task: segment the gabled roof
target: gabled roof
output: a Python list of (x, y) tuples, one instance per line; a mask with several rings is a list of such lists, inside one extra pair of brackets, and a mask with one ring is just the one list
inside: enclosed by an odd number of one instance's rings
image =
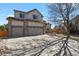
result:
[(37, 9), (33, 9), (27, 12), (22, 11), (18, 10), (14, 10), (15, 12), (19, 12), (26, 13), (27, 14), (31, 12), (36, 11), (43, 17), (43, 16)]

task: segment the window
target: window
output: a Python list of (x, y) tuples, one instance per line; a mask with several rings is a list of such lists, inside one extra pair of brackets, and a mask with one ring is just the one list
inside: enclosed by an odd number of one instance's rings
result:
[(38, 16), (37, 15), (33, 15), (33, 19), (38, 19)]
[(26, 16), (24, 14), (20, 13), (20, 18), (24, 18)]

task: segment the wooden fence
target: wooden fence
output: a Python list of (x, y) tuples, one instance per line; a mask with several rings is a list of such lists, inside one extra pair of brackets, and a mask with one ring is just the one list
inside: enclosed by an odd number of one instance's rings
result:
[(8, 36), (8, 31), (4, 31), (0, 29), (0, 38), (4, 38)]

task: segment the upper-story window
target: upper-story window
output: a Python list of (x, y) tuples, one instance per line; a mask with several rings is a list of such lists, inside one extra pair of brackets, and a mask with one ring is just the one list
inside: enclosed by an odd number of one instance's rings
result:
[(33, 19), (38, 19), (38, 16), (37, 15), (33, 15)]
[(20, 18), (24, 18), (25, 16), (25, 14), (20, 13)]

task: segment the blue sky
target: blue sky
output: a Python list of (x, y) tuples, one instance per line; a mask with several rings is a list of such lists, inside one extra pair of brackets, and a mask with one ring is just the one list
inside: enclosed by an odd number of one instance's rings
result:
[[(40, 3), (0, 3), (0, 25), (4, 24), (8, 23), (7, 22), (6, 18), (10, 16), (13, 16), (14, 14), (14, 10), (13, 12), (14, 9), (19, 10), (26, 11), (27, 12), (28, 11), (36, 8), (37, 9), (43, 14), (44, 18), (44, 20), (47, 20), (48, 15), (47, 8), (46, 4)], [(75, 12), (74, 15), (78, 15), (77, 14), (79, 15), (79, 13), (77, 12)], [(54, 22), (53, 24), (52, 22), (52, 27), (55, 26)]]
[(36, 8), (37, 9), (44, 15), (44, 18), (46, 21), (47, 17), (47, 11), (46, 7), (47, 9), (46, 4), (38, 3), (0, 3), (0, 26), (2, 24), (6, 24), (7, 22), (6, 18), (9, 16), (12, 16), (14, 13), (13, 9), (14, 11), (14, 9), (19, 10), (26, 11), (27, 12), (28, 11)]

